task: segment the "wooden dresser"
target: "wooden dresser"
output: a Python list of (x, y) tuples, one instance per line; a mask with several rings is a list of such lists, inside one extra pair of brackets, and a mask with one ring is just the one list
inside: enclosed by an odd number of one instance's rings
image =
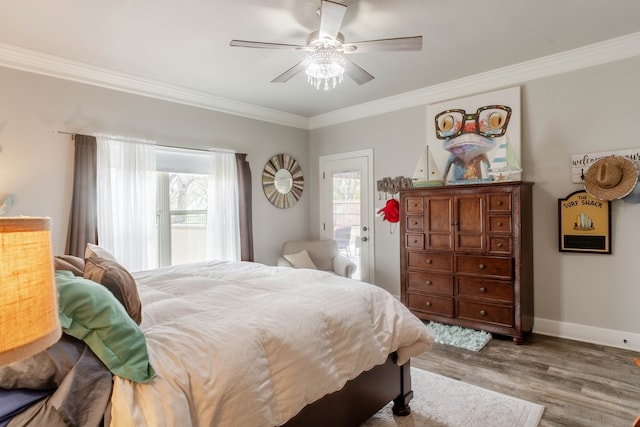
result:
[(413, 188), (400, 190), (401, 270), (401, 300), (420, 319), (473, 328), (512, 337), (515, 343), (520, 344), (533, 327), (534, 309), (533, 296), (532, 199), (532, 182), (506, 182), (502, 183)]

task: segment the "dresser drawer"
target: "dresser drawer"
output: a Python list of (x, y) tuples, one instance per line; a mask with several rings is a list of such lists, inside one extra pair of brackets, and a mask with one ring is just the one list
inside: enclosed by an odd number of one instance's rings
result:
[(453, 296), (453, 276), (419, 272), (409, 272), (407, 275), (408, 290), (413, 291), (417, 291), (432, 294), (448, 295)]
[(406, 230), (409, 232), (422, 232), (424, 229), (424, 217), (421, 215), (408, 215), (406, 218)]
[(456, 256), (456, 273), (463, 274), (469, 274), (487, 276), (509, 280), (512, 280), (513, 262), (512, 258), (475, 256), (469, 255), (462, 255), (460, 256)]
[(426, 252), (408, 252), (407, 256), (408, 258), (408, 268), (416, 268), (436, 272), (453, 273), (453, 254), (445, 254)]
[(490, 216), (489, 219), (489, 232), (494, 233), (511, 233), (512, 229), (511, 225), (512, 223), (511, 216)]
[(457, 317), (477, 321), (513, 327), (514, 312), (512, 307), (499, 306), (487, 304), (464, 301), (457, 301)]
[(495, 254), (512, 254), (512, 241), (511, 237), (490, 236), (488, 239), (488, 249), (490, 253)]
[(419, 294), (407, 293), (408, 307), (409, 309), (442, 316), (453, 317), (453, 299), (451, 298), (432, 296), (428, 296)]
[(407, 197), (405, 200), (405, 205), (406, 213), (411, 214), (421, 214), (424, 212), (423, 197)]
[(424, 249), (424, 235), (422, 234), (406, 234), (405, 237), (405, 247), (411, 249)]
[(505, 193), (497, 193), (493, 194), (488, 194), (488, 212), (511, 212), (512, 208), (512, 203), (511, 194)]
[(513, 303), (514, 299), (514, 290), (512, 282), (502, 282), (493, 280), (470, 278), (472, 277), (457, 277), (457, 295), (464, 298), (483, 299), (508, 303)]

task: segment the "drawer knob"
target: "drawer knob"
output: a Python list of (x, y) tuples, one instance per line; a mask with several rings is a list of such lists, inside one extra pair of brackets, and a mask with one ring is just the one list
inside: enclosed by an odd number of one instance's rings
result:
[(486, 316), (487, 314), (488, 313), (484, 310), (481, 310), (480, 313), (482, 316)]
[(427, 307), (431, 307), (432, 305), (433, 304), (429, 301), (427, 301), (426, 304)]
[(426, 263), (428, 264), (432, 264), (433, 260), (432, 262), (432, 259), (426, 259)]
[(425, 282), (427, 286), (428, 286), (432, 285), (432, 281), (430, 280), (428, 280)]
[(481, 293), (486, 293), (487, 291), (488, 290), (484, 287), (481, 287), (480, 290)]
[(502, 222), (498, 222), (498, 226), (503, 226), (503, 223)]
[(503, 204), (503, 202), (501, 201), (497, 201), (497, 205), (500, 206), (504, 205)]
[(419, 222), (415, 221), (414, 220), (413, 225), (417, 225), (418, 223)]
[(499, 243), (498, 242), (497, 247), (502, 248), (503, 247), (503, 243)]
[(478, 268), (482, 270), (484, 270), (486, 267), (486, 265), (484, 264), (479, 264)]

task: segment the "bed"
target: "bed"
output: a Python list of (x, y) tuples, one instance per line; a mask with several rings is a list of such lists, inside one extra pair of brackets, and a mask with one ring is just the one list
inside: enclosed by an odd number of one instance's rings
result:
[[(47, 360), (54, 360), (55, 375), (48, 374), (48, 386), (21, 385), (18, 377), (29, 377), (43, 363), (33, 360), (18, 362), (18, 366), (0, 367), (0, 386), (7, 392), (37, 390), (50, 394), (24, 403), (7, 421), (7, 425), (92, 425), (133, 426), (358, 426), (393, 399), (396, 414), (408, 415), (411, 397), (410, 358), (429, 350), (433, 341), (426, 327), (395, 298), (379, 287), (320, 271), (267, 266), (259, 263), (216, 261), (157, 269), (129, 274), (109, 254), (96, 247), (72, 268), (58, 265), (56, 273), (64, 332), (62, 341), (48, 351)], [(104, 306), (87, 308), (104, 297), (108, 301)], [(101, 297), (82, 298), (89, 289)], [(67, 363), (59, 363), (62, 353)]]

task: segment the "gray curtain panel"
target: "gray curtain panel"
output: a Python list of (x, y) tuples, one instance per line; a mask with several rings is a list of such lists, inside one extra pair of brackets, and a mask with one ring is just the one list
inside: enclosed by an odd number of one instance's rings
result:
[(87, 243), (98, 244), (97, 227), (97, 190), (96, 186), (97, 162), (97, 145), (95, 137), (86, 135), (74, 134), (75, 147), (73, 193), (66, 248), (66, 254), (80, 257), (84, 257), (85, 248)]
[(252, 208), (251, 171), (249, 162), (246, 159), (246, 154), (240, 153), (236, 153), (236, 158), (238, 179), (240, 226), (241, 252), (241, 260), (254, 262), (252, 221)]

